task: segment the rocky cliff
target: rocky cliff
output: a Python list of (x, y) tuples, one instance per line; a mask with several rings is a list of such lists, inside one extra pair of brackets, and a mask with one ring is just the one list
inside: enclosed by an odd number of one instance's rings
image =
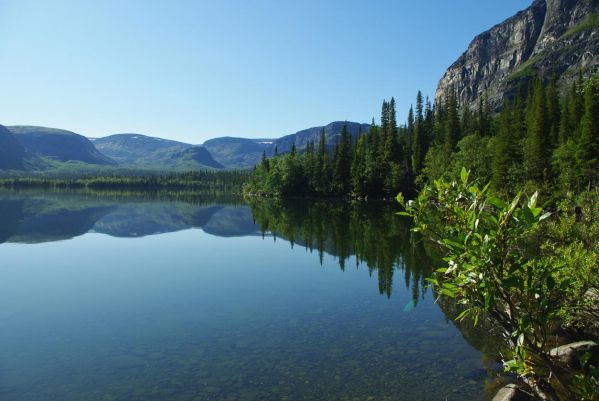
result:
[(486, 94), (492, 107), (496, 109), (501, 103), (503, 98), (512, 96), (537, 72), (545, 81), (555, 74), (559, 78), (558, 83), (561, 88), (566, 88), (581, 72), (585, 77), (597, 70), (599, 63), (599, 0), (535, 0), (531, 6), (474, 38), (465, 52), (449, 68), (440, 80), (436, 93), (437, 102), (453, 87), (457, 92), (460, 104), (474, 107), (481, 95)]

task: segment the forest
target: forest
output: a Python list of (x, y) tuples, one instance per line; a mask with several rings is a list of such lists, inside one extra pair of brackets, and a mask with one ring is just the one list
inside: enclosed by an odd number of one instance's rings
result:
[(372, 198), (394, 197), (397, 193), (414, 194), (425, 183), (443, 177), (456, 177), (464, 166), (482, 181), (490, 181), (494, 191), (513, 196), (518, 190), (539, 189), (544, 197), (556, 199), (570, 191), (578, 192), (596, 185), (599, 149), (599, 78), (597, 74), (586, 80), (579, 77), (565, 93), (559, 94), (555, 78), (546, 83), (536, 76), (511, 99), (505, 101), (499, 112), (492, 111), (486, 99), (481, 97), (476, 111), (459, 107), (455, 91), (450, 91), (442, 102), (434, 105), (418, 91), (415, 107), (411, 107), (405, 124), (398, 125), (395, 99), (383, 101), (380, 121), (354, 140), (345, 129), (341, 132), (332, 152), (328, 152), (323, 133), (318, 143), (310, 143), (301, 152), (293, 146), (291, 152), (272, 158), (262, 157), (245, 188), (245, 193), (281, 197), (294, 196)]
[(518, 388), (542, 400), (599, 400), (599, 353), (594, 339), (598, 337), (598, 278), (599, 199), (596, 186), (599, 157), (599, 73), (585, 80), (579, 76), (567, 91), (558, 91), (555, 78), (546, 83), (536, 76), (511, 99), (505, 100), (500, 110), (492, 110), (483, 96), (475, 110), (459, 107), (455, 90), (450, 90), (441, 103), (433, 105), (418, 92), (415, 108), (410, 108), (406, 124), (398, 127), (395, 99), (383, 102), (380, 123), (354, 139), (344, 128), (332, 152), (328, 152), (323, 133), (318, 144), (310, 143), (301, 154), (294, 146), (290, 152), (270, 159), (263, 157), (244, 189), (245, 193), (279, 198), (298, 197), (329, 197), (351, 199), (396, 198), (414, 222), (413, 231), (418, 232), (443, 260), (426, 280), (445, 303), (452, 301), (459, 312), (456, 319), (490, 326), (490, 332), (503, 340), (502, 360), (505, 370), (518, 377)]
[(15, 178), (0, 178), (0, 188), (15, 189), (50, 189), (93, 190), (170, 190), (231, 193), (240, 193), (244, 184), (247, 180), (250, 173), (245, 170), (226, 170), (222, 171), (207, 170), (159, 175), (122, 176), (123, 175), (64, 178), (21, 177)]

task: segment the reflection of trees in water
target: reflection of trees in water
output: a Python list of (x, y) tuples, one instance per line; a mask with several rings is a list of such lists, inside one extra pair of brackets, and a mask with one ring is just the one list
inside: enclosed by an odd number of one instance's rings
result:
[[(415, 307), (419, 300), (424, 297), (427, 285), (426, 278), (431, 276), (433, 270), (442, 264), (432, 249), (427, 248), (417, 235), (410, 231), (410, 222), (395, 214), (396, 210), (395, 205), (386, 203), (366, 204), (362, 203), (356, 204), (327, 201), (290, 200), (280, 201), (260, 198), (249, 200), (254, 219), (264, 235), (269, 231), (275, 238), (280, 237), (290, 242), (291, 246), (298, 244), (318, 253), (322, 264), (323, 254), (327, 253), (336, 257), (341, 270), (345, 269), (351, 256), (355, 256), (357, 267), (365, 265), (371, 275), (376, 272), (378, 276), (379, 292), (390, 298), (394, 279), (403, 279), (406, 287), (411, 290), (412, 302), (407, 307)], [(482, 318), (478, 326), (474, 326), (471, 321), (454, 321), (461, 311), (454, 300), (444, 298), (434, 294), (436, 303), (449, 321), (460, 331), (467, 342), (487, 356), (487, 367), (493, 372), (498, 366), (496, 362), (502, 346), (498, 339), (489, 335), (493, 328)], [(481, 375), (487, 374), (482, 370)]]
[(402, 271), (406, 286), (411, 289), (414, 302), (418, 301), (422, 295), (426, 284), (425, 279), (430, 273), (431, 264), (427, 259), (419, 242), (415, 240), (408, 221), (396, 215), (395, 205), (384, 203), (372, 204), (298, 200), (279, 201), (264, 199), (251, 199), (250, 204), (255, 222), (259, 225), (263, 233), (270, 232), (275, 236), (279, 236), (290, 242), (292, 246), (297, 243), (312, 251), (317, 249), (322, 264), (324, 252), (336, 256), (342, 271), (351, 257), (355, 255), (357, 266), (366, 265), (370, 274), (377, 273), (380, 294), (391, 296), (394, 275)]

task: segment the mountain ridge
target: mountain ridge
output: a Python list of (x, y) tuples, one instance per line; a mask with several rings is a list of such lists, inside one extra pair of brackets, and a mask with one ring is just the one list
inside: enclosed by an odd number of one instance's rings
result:
[(536, 73), (546, 82), (554, 75), (558, 78), (558, 87), (563, 91), (577, 78), (578, 73), (587, 78), (599, 65), (599, 0), (535, 0), (530, 6), (478, 35), (472, 40), (467, 49), (445, 72), (438, 84), (435, 96), (436, 102), (440, 102), (452, 87), (457, 92), (459, 104), (475, 108), (481, 96), (486, 96), (492, 108), (496, 110), (500, 107), (505, 97), (512, 98)]

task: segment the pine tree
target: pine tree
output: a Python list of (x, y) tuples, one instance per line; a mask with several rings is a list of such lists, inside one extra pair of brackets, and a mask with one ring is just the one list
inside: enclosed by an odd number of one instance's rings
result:
[(396, 108), (396, 103), (394, 97), (392, 97), (390, 101), (388, 106), (389, 110), (389, 132), (392, 136), (397, 134), (397, 129)]
[(316, 187), (316, 191), (322, 194), (326, 193), (328, 182), (328, 156), (326, 148), (326, 139), (324, 127), (320, 133), (318, 148), (318, 152), (316, 165), (317, 177)]
[(390, 118), (389, 107), (389, 103), (388, 103), (385, 98), (383, 101), (381, 112), (381, 130), (384, 136), (388, 133)]
[(559, 143), (560, 121), (560, 115), (561, 113), (558, 94), (556, 84), (557, 86), (557, 78), (554, 74), (547, 88), (546, 93), (547, 109), (548, 127), (551, 144), (554, 148)]
[(490, 108), (487, 95), (479, 97), (479, 103), (477, 113), (477, 127), (476, 132), (479, 136), (483, 137), (491, 135), (491, 117)]
[(460, 137), (460, 124), (456, 92), (452, 85), (446, 97), (445, 104), (445, 109), (444, 140), (444, 150), (447, 157), (451, 155), (455, 149)]
[(589, 188), (596, 183), (599, 166), (599, 74), (590, 78), (586, 84), (584, 90), (584, 113), (581, 120), (580, 135), (576, 157), (582, 177)]
[(411, 146), (412, 166), (412, 170), (415, 175), (419, 174), (422, 168), (426, 151), (426, 136), (422, 93), (418, 90), (416, 101), (416, 114), (415, 119)]
[(415, 122), (414, 119), (414, 113), (413, 106), (411, 105), (408, 113), (407, 124), (406, 129), (407, 127), (407, 135), (409, 139), (409, 143), (411, 146), (412, 136), (413, 138), (414, 126)]
[(532, 85), (531, 98), (529, 99), (528, 116), (528, 127), (526, 140), (524, 148), (524, 161), (526, 170), (527, 178), (536, 182), (540, 183), (547, 175), (549, 165), (550, 145), (551, 143), (550, 138), (546, 97), (545, 89), (541, 81), (537, 76)]
[(333, 161), (334, 164), (333, 169), (333, 181), (336, 191), (340, 195), (348, 194), (351, 174), (352, 154), (352, 147), (351, 136), (347, 128), (347, 124), (344, 124), (341, 133), (341, 137), (335, 149)]
[(568, 95), (562, 100), (561, 107), (561, 111), (560, 115), (561, 115), (559, 127), (558, 140), (558, 144), (564, 144), (571, 135), (572, 129), (572, 123), (570, 119), (570, 100)]
[(270, 164), (268, 159), (266, 155), (266, 151), (263, 151), (263, 152), (260, 165), (262, 169), (264, 169), (267, 173), (270, 169)]
[(499, 130), (495, 141), (493, 162), (492, 169), (492, 179), (493, 187), (499, 191), (506, 191), (507, 188), (510, 188), (509, 174), (514, 160), (514, 147), (515, 141), (512, 134), (511, 113), (508, 103), (504, 101), (499, 119)]

